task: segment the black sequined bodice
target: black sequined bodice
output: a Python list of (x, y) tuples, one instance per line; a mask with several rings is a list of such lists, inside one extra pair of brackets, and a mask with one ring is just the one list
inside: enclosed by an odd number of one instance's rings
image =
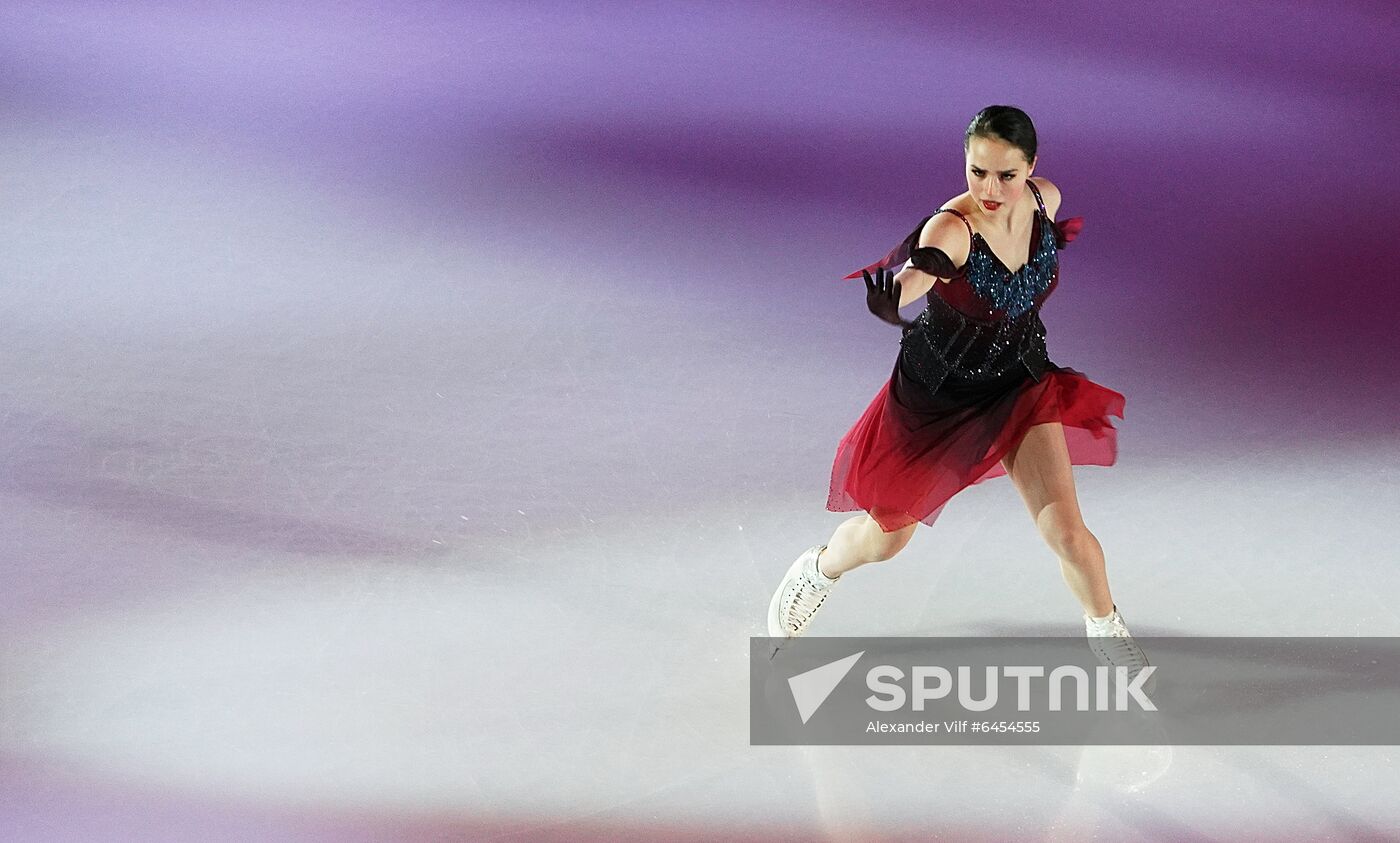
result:
[(1040, 307), (1056, 286), (1058, 275), (1056, 232), (1034, 183), (1028, 183), (1038, 201), (1033, 235), (1035, 247), (1028, 262), (1013, 273), (992, 253), (985, 241), (968, 226), (972, 241), (968, 260), (957, 276), (946, 283), (935, 283), (927, 296), (927, 306), (905, 331), (901, 343), (901, 360), (911, 377), (934, 390), (950, 377), (965, 381), (986, 381), (1009, 376), (1014, 370), (1023, 369), (1038, 381), (1049, 365), (1045, 342), (1045, 327), (1039, 316)]

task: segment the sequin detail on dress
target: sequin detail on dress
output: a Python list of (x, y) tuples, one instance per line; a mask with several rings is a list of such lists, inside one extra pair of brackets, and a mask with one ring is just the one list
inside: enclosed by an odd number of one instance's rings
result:
[(1005, 377), (1020, 366), (1038, 382), (1049, 365), (1044, 325), (1039, 316), (1039, 307), (1053, 290), (1058, 278), (1057, 249), (1061, 234), (1049, 219), (1038, 189), (1030, 182), (1038, 207), (1035, 224), (1039, 235), (1029, 261), (1013, 273), (1006, 268), (964, 218), (972, 240), (968, 260), (961, 274), (947, 284), (937, 283), (927, 296), (928, 305), (905, 331), (901, 343), (901, 363), (910, 377), (935, 391), (949, 376), (971, 383)]
[(1053, 227), (1047, 224), (1042, 211), (1037, 211), (1036, 225), (1039, 229), (1040, 236), (1031, 259), (1014, 273), (1009, 271), (993, 253), (980, 233), (974, 235), (974, 244), (968, 259), (967, 280), (981, 297), (989, 302), (997, 310), (1004, 311), (1007, 318), (1015, 318), (1033, 307), (1038, 296), (1049, 287), (1057, 266), (1057, 260)]

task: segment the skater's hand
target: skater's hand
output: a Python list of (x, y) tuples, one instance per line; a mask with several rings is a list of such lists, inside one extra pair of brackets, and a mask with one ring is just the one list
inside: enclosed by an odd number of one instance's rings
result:
[(870, 312), (883, 321), (907, 329), (913, 327), (914, 323), (902, 319), (899, 314), (899, 303), (901, 292), (901, 283), (893, 280), (893, 272), (884, 268), (877, 268), (874, 280), (868, 270), (861, 270), (867, 289), (867, 305)]

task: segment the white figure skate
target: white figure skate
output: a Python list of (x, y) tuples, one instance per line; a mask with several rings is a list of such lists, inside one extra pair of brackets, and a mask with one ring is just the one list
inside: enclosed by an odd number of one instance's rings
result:
[[(1128, 679), (1130, 683), (1150, 662), (1142, 649), (1132, 637), (1115, 605), (1111, 614), (1104, 622), (1097, 621), (1085, 614), (1084, 619), (1089, 646), (1103, 665), (1113, 668), (1124, 666), (1128, 668)], [(1149, 674), (1142, 687), (1149, 695), (1155, 688), (1155, 670)]]
[(796, 638), (805, 633), (814, 615), (839, 579), (829, 580), (818, 571), (817, 560), (827, 545), (810, 547), (792, 564), (771, 598), (767, 623), (769, 636), (776, 638)]

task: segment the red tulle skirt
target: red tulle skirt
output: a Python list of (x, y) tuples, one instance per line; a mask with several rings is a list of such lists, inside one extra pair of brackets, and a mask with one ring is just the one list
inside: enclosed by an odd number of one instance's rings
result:
[(1088, 379), (1082, 372), (1052, 364), (1039, 382), (1024, 371), (1001, 379), (976, 383), (949, 378), (935, 391), (907, 377), (897, 361), (894, 372), (838, 446), (832, 472), (827, 509), (836, 512), (864, 510), (888, 533), (918, 522), (932, 526), (947, 502), (963, 488), (1007, 474), (1001, 462), (1034, 424), (1061, 422), (1072, 465), (1114, 465), (1117, 455), (1116, 431), (1108, 416), (1123, 418), (1125, 396)]

